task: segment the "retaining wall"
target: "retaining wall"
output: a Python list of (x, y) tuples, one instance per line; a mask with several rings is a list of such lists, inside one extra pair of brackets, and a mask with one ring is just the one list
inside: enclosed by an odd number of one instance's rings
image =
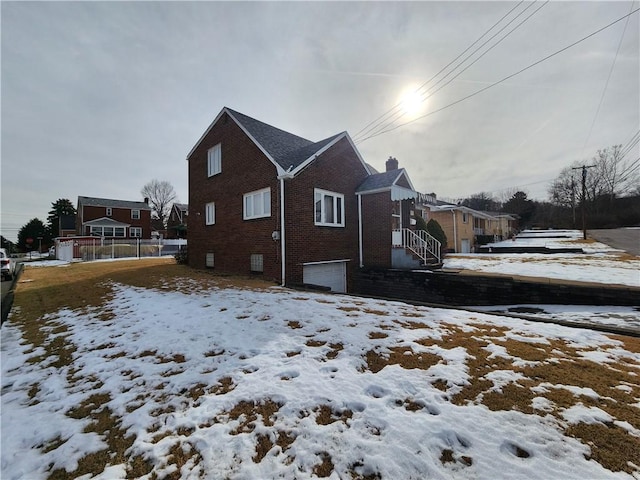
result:
[(543, 304), (640, 306), (640, 288), (582, 284), (562, 283), (552, 281), (538, 282), (504, 276), (465, 275), (451, 272), (394, 270), (382, 269), (359, 269), (354, 280), (354, 293), (358, 294), (429, 303), (464, 306), (478, 305)]

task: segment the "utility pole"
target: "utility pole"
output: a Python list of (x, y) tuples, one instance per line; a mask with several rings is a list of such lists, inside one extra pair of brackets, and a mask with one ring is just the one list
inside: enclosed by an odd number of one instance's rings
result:
[(575, 170), (578, 169), (582, 169), (582, 218), (583, 236), (584, 241), (587, 239), (586, 226), (586, 188), (587, 168), (593, 168), (597, 165), (584, 165), (581, 167), (575, 167), (571, 169)]
[(576, 214), (575, 193), (575, 179), (572, 174), (571, 183), (571, 203), (572, 209), (573, 221), (572, 225), (575, 230), (576, 226)]

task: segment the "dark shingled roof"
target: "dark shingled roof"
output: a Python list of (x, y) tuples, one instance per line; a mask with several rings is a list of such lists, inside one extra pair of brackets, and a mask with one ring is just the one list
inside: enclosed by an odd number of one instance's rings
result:
[(386, 171), (388, 172), (379, 173), (371, 175), (365, 179), (363, 183), (357, 188), (356, 192), (370, 191), (385, 188), (392, 187), (395, 181), (402, 172), (402, 169), (395, 169), (397, 170)]
[(296, 168), (318, 151), (330, 143), (341, 134), (338, 134), (318, 142), (313, 142), (270, 125), (233, 110), (227, 107), (227, 109), (232, 115), (271, 156), (285, 171), (292, 167)]
[(151, 210), (150, 206), (147, 203), (138, 201), (130, 201), (96, 198), (92, 197), (78, 196), (78, 205), (95, 206), (118, 208), (136, 209), (143, 210)]

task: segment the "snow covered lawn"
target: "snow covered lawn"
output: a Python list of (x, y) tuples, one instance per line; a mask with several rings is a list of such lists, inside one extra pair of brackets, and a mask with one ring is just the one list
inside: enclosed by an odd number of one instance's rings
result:
[(589, 240), (583, 241), (581, 232), (573, 230), (558, 230), (556, 231), (526, 231), (516, 237), (516, 241), (508, 240), (490, 245), (505, 248), (524, 246), (555, 248), (573, 247), (583, 249), (584, 254), (574, 253), (545, 254), (537, 253), (462, 254), (450, 254), (445, 257), (443, 266), (444, 270), (467, 270), (487, 273), (524, 276), (553, 279), (640, 287), (640, 258), (611, 248), (607, 245)]
[[(2, 439), (1, 479), (92, 478), (220, 478), (249, 479), (329, 477), (335, 479), (515, 478), (530, 479), (640, 478), (640, 343), (637, 339), (468, 312), (412, 306), (403, 303), (299, 292), (209, 275), (171, 264), (115, 262), (118, 272), (98, 273), (110, 264), (28, 269), (18, 290), (16, 308), (2, 329)], [(47, 275), (55, 275), (59, 286), (46, 282)]]

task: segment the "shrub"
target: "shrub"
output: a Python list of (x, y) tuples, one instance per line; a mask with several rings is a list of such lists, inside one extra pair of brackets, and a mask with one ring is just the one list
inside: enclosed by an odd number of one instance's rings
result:
[(426, 227), (427, 232), (435, 238), (441, 243), (442, 249), (445, 249), (447, 242), (447, 237), (439, 223), (436, 220), (432, 219), (427, 222)]
[(178, 252), (174, 255), (177, 264), (188, 264), (188, 255), (187, 246), (182, 246)]

